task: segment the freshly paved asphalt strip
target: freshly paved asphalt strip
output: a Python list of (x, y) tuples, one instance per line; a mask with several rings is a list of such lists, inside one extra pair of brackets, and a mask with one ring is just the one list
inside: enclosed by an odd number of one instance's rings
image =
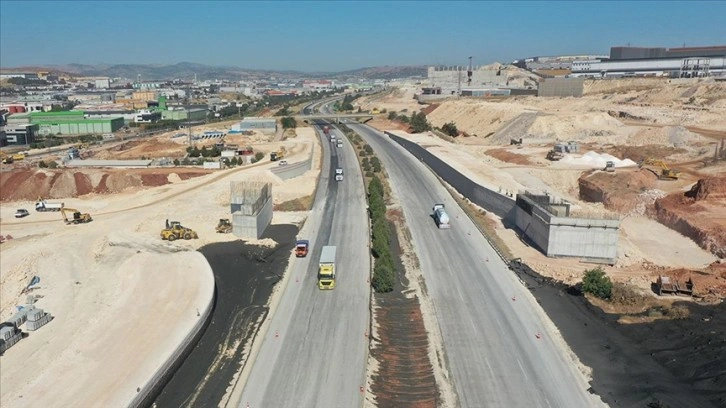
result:
[[(426, 167), (383, 134), (365, 125), (349, 124), (350, 128), (358, 133), (371, 145), (390, 176), (392, 189), (400, 200), (427, 287), (443, 337), (446, 357), (458, 399), (458, 407), (588, 407), (602, 404), (598, 397), (587, 392), (589, 385), (576, 368), (563, 342), (556, 334), (556, 329), (529, 292), (508, 269), (447, 191)], [(431, 217), (432, 205), (443, 202), (452, 220), (450, 230), (439, 230)]]

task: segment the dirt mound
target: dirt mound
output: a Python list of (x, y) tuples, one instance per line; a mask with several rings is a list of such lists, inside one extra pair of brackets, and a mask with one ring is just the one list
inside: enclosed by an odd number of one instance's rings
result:
[(710, 197), (712, 199), (722, 199), (726, 198), (726, 177), (708, 177), (710, 178), (701, 179), (695, 184), (692, 187), (689, 191), (685, 193), (685, 196), (694, 200), (697, 201), (705, 200)]
[(630, 159), (637, 163), (649, 158), (662, 158), (667, 160), (669, 156), (686, 152), (686, 150), (682, 148), (677, 148), (670, 146), (666, 146), (655, 144), (651, 144), (640, 146), (630, 145), (609, 145), (600, 149), (612, 155), (624, 159)]
[(527, 156), (509, 151), (508, 147), (501, 149), (492, 149), (488, 150), (485, 154), (504, 162), (517, 164), (524, 165), (532, 165), (532, 163)]
[(622, 213), (628, 213), (637, 209), (642, 200), (640, 196), (645, 192), (654, 188), (657, 178), (653, 173), (646, 171), (618, 172), (614, 174), (600, 171), (594, 171), (583, 174), (578, 180), (580, 200), (591, 202), (602, 202), (606, 208)]
[(726, 177), (714, 177), (700, 180), (686, 193), (675, 193), (655, 201), (655, 215), (658, 221), (692, 239), (703, 248), (721, 258), (726, 258), (726, 221), (723, 216), (726, 211)]
[(206, 174), (210, 171), (187, 169), (110, 169), (106, 170), (92, 169), (83, 172), (73, 169), (43, 170), (36, 169), (32, 170), (18, 170), (0, 173), (0, 202), (35, 200), (39, 197), (51, 199), (58, 199), (72, 197), (77, 197), (93, 193), (99, 194), (116, 193), (131, 189), (161, 186), (169, 183), (177, 177), (169, 177), (175, 173), (179, 179), (184, 180)]

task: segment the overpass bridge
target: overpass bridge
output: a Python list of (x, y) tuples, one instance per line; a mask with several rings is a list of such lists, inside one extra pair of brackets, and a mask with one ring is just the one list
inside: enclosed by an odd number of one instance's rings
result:
[(379, 115), (370, 114), (366, 113), (351, 113), (347, 114), (339, 113), (341, 114), (331, 113), (327, 114), (323, 113), (316, 114), (311, 114), (309, 115), (301, 114), (293, 116), (296, 120), (310, 121), (311, 120), (321, 120), (319, 119), (335, 121), (335, 123), (339, 123), (341, 119), (357, 119), (361, 122), (366, 122), (370, 120)]

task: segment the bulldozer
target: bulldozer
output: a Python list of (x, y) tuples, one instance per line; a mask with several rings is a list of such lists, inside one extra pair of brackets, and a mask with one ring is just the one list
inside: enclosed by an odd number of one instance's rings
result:
[(216, 232), (219, 233), (228, 233), (232, 232), (232, 225), (229, 219), (220, 219), (218, 224), (216, 227)]
[[(88, 223), (93, 221), (91, 215), (87, 213), (82, 213), (76, 209), (73, 208), (61, 207), (61, 214), (63, 218), (66, 225)], [(67, 213), (71, 213), (73, 217), (69, 218), (67, 215)]]
[(166, 227), (161, 231), (160, 235), (163, 240), (173, 241), (177, 239), (185, 239), (183, 240), (198, 239), (198, 234), (194, 231), (189, 228), (184, 227), (177, 221), (172, 221), (166, 220)]
[(644, 159), (639, 165), (640, 168), (647, 166), (653, 166), (660, 167), (661, 171), (660, 174), (656, 173), (659, 179), (664, 180), (678, 180), (680, 172), (676, 170), (670, 169), (667, 166), (662, 160), (652, 159)]

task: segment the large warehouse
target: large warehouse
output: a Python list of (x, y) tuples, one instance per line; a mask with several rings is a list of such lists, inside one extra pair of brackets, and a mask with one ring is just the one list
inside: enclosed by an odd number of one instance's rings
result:
[(595, 78), (638, 76), (667, 76), (677, 78), (688, 78), (726, 75), (726, 46), (714, 46), (710, 47), (667, 48), (611, 47), (610, 59), (600, 59), (573, 61), (570, 76), (575, 77), (597, 77)]
[(72, 135), (112, 133), (120, 129), (124, 126), (124, 121), (123, 117), (119, 117), (99, 119), (85, 119), (83, 111), (64, 111), (62, 112), (36, 112), (30, 113), (30, 123), (39, 125), (39, 133), (43, 135), (51, 134), (62, 135)]

